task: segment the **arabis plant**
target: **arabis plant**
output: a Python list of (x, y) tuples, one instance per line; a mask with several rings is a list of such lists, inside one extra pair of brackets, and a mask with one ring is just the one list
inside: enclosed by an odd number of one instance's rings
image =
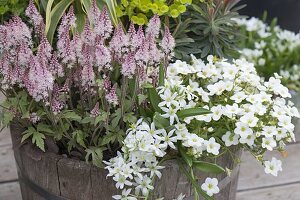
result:
[(249, 19), (235, 19), (241, 28), (243, 33), (246, 37), (242, 40), (240, 46), (242, 49), (240, 52), (242, 57), (254, 63), (260, 75), (268, 79), (270, 77), (275, 73), (281, 74), (283, 84), (293, 90), (299, 91), (300, 82), (299, 71), (298, 69), (300, 64), (300, 33), (296, 34), (290, 31), (282, 29), (278, 26), (275, 25), (275, 21), (270, 25), (256, 18), (253, 17)]
[[(214, 169), (216, 173), (225, 171), (222, 167), (215, 165), (213, 159), (226, 153), (232, 154), (232, 159), (236, 160), (232, 147), (243, 148), (251, 152), (265, 168), (265, 172), (276, 176), (281, 169), (281, 162), (274, 158), (270, 161), (265, 161), (264, 152), (275, 150), (282, 152), (286, 143), (296, 140), (293, 132), (295, 128), (291, 121), (293, 117), (299, 117), (298, 111), (287, 98), (291, 97), (287, 88), (281, 84), (280, 78), (276, 75), (265, 82), (257, 75), (254, 65), (243, 59), (235, 60), (233, 62), (209, 56), (206, 62), (192, 57), (192, 64), (178, 60), (167, 68), (167, 77), (163, 85), (157, 88), (160, 102), (153, 119), (141, 118), (127, 133), (122, 150), (117, 156), (106, 163), (111, 176), (116, 180), (120, 177), (125, 178), (120, 181), (127, 183), (125, 191), (129, 188), (134, 191), (136, 199), (142, 196), (148, 199), (151, 195), (155, 177), (161, 178), (160, 169), (166, 159), (177, 158), (179, 165), (186, 164), (191, 170), (196, 169), (203, 170), (201, 160), (205, 159), (211, 162), (206, 164), (210, 170)], [(204, 195), (206, 199), (219, 192), (218, 183), (216, 179), (207, 178), (203, 183), (201, 188), (194, 184), (195, 194)], [(187, 177), (194, 183), (195, 178), (191, 175)], [(116, 186), (120, 188), (121, 182), (117, 181)], [(186, 167), (182, 167), (183, 172), (187, 173)], [(140, 178), (149, 181), (141, 183)], [(205, 112), (204, 107), (211, 112)], [(174, 157), (174, 151), (178, 151)]]

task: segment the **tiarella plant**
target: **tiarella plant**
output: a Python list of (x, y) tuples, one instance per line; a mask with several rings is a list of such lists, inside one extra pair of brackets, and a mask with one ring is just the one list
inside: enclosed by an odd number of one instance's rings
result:
[(300, 33), (296, 34), (290, 31), (281, 29), (279, 26), (276, 26), (276, 21), (275, 19), (269, 27), (265, 22), (253, 17), (249, 19), (236, 19), (237, 22), (241, 28), (243, 33), (246, 37), (241, 41), (241, 56), (254, 63), (260, 75), (268, 79), (272, 74), (277, 73), (283, 77), (282, 82), (291, 89), (298, 91), (300, 90), (299, 86), (298, 67), (297, 67), (300, 63)]
[[(217, 174), (225, 171), (222, 167), (215, 165), (213, 159), (226, 153), (232, 154), (232, 160), (237, 160), (232, 151), (232, 146), (248, 150), (265, 168), (266, 173), (276, 176), (282, 170), (281, 161), (274, 158), (270, 161), (264, 160), (264, 152), (275, 150), (284, 152), (285, 144), (295, 140), (294, 132), (294, 126), (291, 121), (293, 117), (299, 117), (298, 111), (287, 98), (291, 97), (287, 88), (281, 84), (280, 78), (276, 74), (267, 82), (261, 81), (255, 70), (254, 65), (243, 59), (230, 62), (209, 56), (207, 63), (193, 57), (191, 65), (178, 60), (167, 68), (167, 76), (164, 85), (157, 89), (160, 98), (159, 107), (153, 119), (142, 118), (128, 130), (124, 141), (124, 145), (116, 157), (106, 162), (109, 173), (116, 182), (116, 187), (131, 192), (135, 187), (135, 192), (131, 198), (136, 199), (140, 195), (148, 199), (151, 194), (155, 177), (161, 178), (162, 162), (166, 159), (176, 158), (180, 166), (184, 163), (189, 168), (181, 167), (184, 173), (191, 172), (195, 169), (207, 171), (207, 168)], [(195, 196), (202, 195), (206, 198), (219, 192), (217, 179), (207, 178), (200, 188), (197, 184), (193, 184), (195, 191)], [(197, 182), (192, 173), (188, 178), (193, 183)], [(202, 112), (203, 115), (194, 115), (187, 111)], [(211, 159), (210, 162), (202, 162), (203, 159)], [(206, 113), (202, 107), (212, 111)], [(178, 154), (171, 153), (176, 150)], [(130, 192), (125, 193), (130, 196)]]
[(26, 129), (23, 135), (22, 141), (30, 138), (42, 151), (46, 151), (45, 140), (56, 140), (64, 153), (84, 157), (98, 166), (102, 165), (103, 151), (107, 157), (115, 155), (115, 151), (121, 148), (125, 135), (125, 131), (131, 123), (135, 123), (138, 116), (152, 113), (147, 99), (150, 86), (155, 88), (159, 83), (159, 69), (164, 70), (164, 66), (167, 65), (175, 44), (167, 27), (160, 41), (158, 41), (160, 34), (160, 20), (158, 16), (154, 16), (149, 22), (146, 31), (140, 26), (137, 31), (132, 23), (127, 33), (124, 32), (123, 27), (119, 26), (114, 29), (108, 15), (106, 8), (100, 11), (95, 3), (88, 14), (89, 18), (81, 34), (75, 32), (72, 36), (69, 31), (77, 25), (72, 6), (68, 13), (64, 15), (58, 31), (57, 47), (54, 51), (43, 33), (45, 25), (41, 16), (34, 5), (30, 4), (26, 11), (27, 16), (32, 20), (34, 26), (35, 34), (31, 34), (31, 30), (17, 16), (4, 25), (0, 25), (0, 43), (1, 55), (0, 59), (1, 77), (1, 90), (8, 99), (1, 105), (5, 110), (2, 122), (5, 127), (13, 119)]

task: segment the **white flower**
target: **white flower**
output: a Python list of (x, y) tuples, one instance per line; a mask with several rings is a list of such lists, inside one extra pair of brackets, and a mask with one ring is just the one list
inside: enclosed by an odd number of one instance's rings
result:
[(272, 151), (274, 147), (275, 147), (277, 146), (276, 141), (271, 137), (267, 137), (269, 138), (262, 138), (262, 147), (268, 149), (270, 151)]
[(242, 137), (239, 139), (240, 143), (249, 145), (250, 147), (253, 146), (255, 139), (256, 138), (254, 134), (251, 133), (247, 135)]
[(232, 133), (229, 131), (227, 131), (225, 135), (222, 136), (222, 140), (224, 141), (226, 146), (238, 145), (237, 144), (239, 143), (239, 135), (235, 135), (237, 134)]
[(244, 138), (248, 137), (249, 134), (253, 134), (253, 130), (246, 124), (242, 122), (237, 122), (236, 124), (236, 128), (234, 129), (234, 133), (238, 135), (239, 135)]
[(190, 134), (186, 139), (183, 144), (184, 146), (189, 147), (193, 147), (197, 148), (198, 147), (202, 147), (203, 145), (204, 139), (199, 137), (198, 135), (194, 134)]
[(157, 161), (155, 162), (146, 162), (145, 166), (148, 168), (144, 171), (146, 172), (150, 172), (150, 178), (151, 178), (155, 175), (159, 178), (161, 178), (162, 175), (160, 171), (158, 171), (165, 168), (162, 166), (158, 166), (158, 162)]
[(117, 175), (113, 177), (113, 180), (117, 182), (116, 184), (116, 188), (118, 188), (123, 189), (125, 185), (130, 186), (132, 185), (132, 182), (128, 181), (125, 177), (125, 176), (117, 174)]
[(152, 181), (149, 177), (145, 175), (142, 179), (138, 178), (139, 177), (135, 178), (136, 184), (137, 185), (135, 191), (136, 189), (136, 194), (137, 196), (140, 192), (141, 191), (144, 196), (148, 196), (147, 195), (149, 192), (149, 190), (153, 190), (155, 188), (151, 185)]
[(216, 106), (215, 106), (211, 108), (212, 116), (212, 117), (214, 121), (218, 121), (221, 117), (223, 113), (223, 107), (220, 105)]
[(207, 141), (205, 141), (205, 143), (207, 150), (208, 153), (213, 153), (211, 154), (217, 155), (219, 154), (219, 150), (221, 145), (216, 142), (215, 140), (216, 139), (212, 137)]
[(273, 174), (271, 175), (276, 176), (278, 175), (278, 171), (282, 171), (282, 163), (279, 159), (278, 161), (274, 156), (271, 161), (266, 161), (264, 162), (265, 168), (265, 173), (268, 174)]
[(181, 193), (176, 199), (172, 199), (175, 200), (184, 200), (185, 197), (186, 196)]
[(171, 105), (174, 105), (175, 107), (179, 107), (179, 103), (175, 100), (177, 96), (177, 93), (176, 92), (172, 94), (170, 90), (168, 89), (166, 89), (163, 94), (160, 94), (160, 96), (163, 101), (158, 104), (159, 107), (168, 106), (166, 107), (171, 107)]
[(125, 188), (122, 192), (122, 195), (116, 195), (112, 196), (113, 199), (118, 200), (138, 200), (134, 197), (131, 197), (129, 196), (131, 191), (131, 189), (126, 190)]
[(215, 178), (206, 178), (205, 183), (204, 182), (201, 186), (201, 189), (205, 191), (209, 196), (213, 196), (215, 194), (219, 193), (220, 189), (219, 191), (218, 184), (218, 180)]
[(274, 137), (272, 136), (277, 135), (277, 130), (275, 126), (264, 126), (263, 129), (264, 130), (260, 133), (266, 137)]
[(230, 99), (235, 101), (235, 103), (241, 103), (245, 98), (246, 100), (247, 96), (244, 92), (239, 92), (230, 97)]
[(174, 149), (176, 149), (175, 144), (174, 146), (174, 142), (177, 142), (177, 137), (175, 136), (173, 136), (175, 131), (177, 130), (174, 129), (172, 130), (167, 134), (166, 132), (163, 132), (162, 136), (157, 136), (159, 135), (154, 136), (154, 137), (162, 142), (167, 146), (169, 146)]
[(255, 117), (253, 113), (249, 113), (245, 115), (240, 118), (240, 121), (246, 124), (250, 127), (254, 127), (256, 126), (259, 119), (256, 117)]
[(161, 115), (161, 116), (165, 118), (169, 118), (170, 122), (170, 125), (173, 125), (175, 120), (178, 122), (179, 120), (177, 115), (176, 114), (178, 110), (171, 107), (169, 108), (161, 107), (161, 109), (166, 113)]

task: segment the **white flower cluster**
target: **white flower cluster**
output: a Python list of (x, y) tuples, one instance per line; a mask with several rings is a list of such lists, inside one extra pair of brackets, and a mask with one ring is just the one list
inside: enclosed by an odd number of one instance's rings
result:
[[(279, 73), (281, 77), (282, 75), (282, 79), (286, 82), (288, 83), (286, 84), (293, 84), (293, 83), (298, 86), (300, 83), (300, 62), (299, 64), (295, 64), (291, 67), (287, 69), (281, 69)], [(290, 88), (293, 89), (295, 88)], [(296, 87), (295, 89), (297, 89)]]
[(238, 19), (234, 19), (239, 26), (245, 26), (247, 31), (250, 32), (257, 32), (260, 37), (265, 38), (271, 35), (268, 30), (269, 29), (267, 25), (262, 21), (257, 18), (253, 17), (252, 17), (249, 19), (244, 18)]
[[(174, 98), (167, 98), (172, 101), (173, 117), (175, 120), (178, 107), (182, 106), (186, 108), (193, 107), (203, 107), (208, 109), (213, 113), (185, 118), (185, 125), (181, 126), (191, 127), (195, 124), (202, 122), (201, 127), (197, 127), (197, 136), (201, 138), (210, 137), (214, 137), (223, 141), (225, 146), (229, 146), (241, 144), (248, 149), (254, 152), (257, 150), (271, 150), (275, 149), (282, 150), (286, 142), (290, 142), (295, 139), (294, 132), (294, 126), (292, 123), (292, 117), (299, 117), (298, 111), (291, 101), (287, 102), (285, 98), (290, 98), (291, 96), (288, 89), (282, 85), (279, 76), (271, 77), (268, 82), (263, 82), (257, 74), (253, 64), (249, 63), (243, 59), (236, 60), (230, 63), (225, 60), (218, 60), (209, 55), (207, 65), (201, 60), (194, 59), (191, 65), (181, 61), (177, 61), (168, 68), (168, 79), (163, 93)], [(206, 147), (208, 152), (214, 152), (209, 150), (210, 145), (207, 141)], [(273, 169), (277, 171), (281, 170), (281, 166)], [(185, 102), (184, 99), (189, 99), (188, 103)], [(208, 141), (215, 142), (214, 138)], [(268, 163), (265, 162), (266, 168)]]
[[(294, 54), (298, 54), (300, 47), (300, 33), (296, 34), (290, 31), (281, 29), (279, 26), (271, 27), (266, 24), (262, 21), (253, 17), (249, 19), (235, 19), (238, 25), (245, 28), (247, 37), (246, 46), (240, 51), (241, 57), (246, 59), (251, 62), (255, 64), (256, 67), (265, 67), (258, 70), (263, 72), (271, 70), (278, 73), (282, 69), (281, 75), (286, 76), (287, 79), (293, 81), (296, 79), (299, 80), (298, 73), (294, 76), (293, 76), (287, 72), (296, 70), (291, 70), (293, 64), (298, 64), (299, 60), (295, 60)], [(287, 76), (291, 76), (288, 79)]]
[[(291, 96), (287, 88), (282, 85), (278, 75), (270, 78), (268, 82), (263, 82), (256, 72), (254, 65), (243, 59), (236, 60), (231, 63), (227, 61), (208, 56), (207, 63), (192, 57), (192, 65), (181, 61), (177, 61), (168, 67), (164, 86), (157, 87), (158, 93), (162, 100), (158, 105), (162, 111), (161, 116), (167, 119), (168, 126), (167, 130), (158, 128), (157, 124), (149, 122), (145, 119), (141, 119), (128, 130), (122, 151), (118, 156), (105, 163), (109, 172), (108, 176), (112, 176), (116, 183), (116, 187), (123, 190), (122, 195), (116, 195), (114, 199), (136, 199), (141, 196), (146, 197), (154, 188), (154, 177), (161, 177), (162, 162), (169, 149), (177, 150), (178, 142), (186, 149), (188, 154), (196, 158), (205, 157), (213, 157), (220, 154), (222, 150), (221, 146), (241, 145), (254, 153), (266, 150), (283, 149), (285, 143), (294, 140), (294, 126), (291, 121), (293, 117), (299, 117), (298, 110), (290, 103), (284, 99)], [(217, 179), (208, 178), (200, 187), (210, 196), (219, 192)], [(265, 172), (275, 175), (281, 170), (281, 162), (274, 158), (271, 162), (260, 160), (265, 166)], [(190, 115), (181, 118), (180, 112), (199, 108), (207, 108), (211, 113), (200, 115)], [(135, 195), (130, 193), (135, 187)]]
[[(195, 134), (190, 134), (187, 129), (183, 124), (177, 124), (175, 129), (168, 132), (164, 129), (156, 129), (154, 122), (150, 124), (145, 120), (141, 119), (127, 131), (127, 136), (124, 141), (124, 145), (122, 149), (123, 155), (119, 152), (117, 157), (113, 158), (108, 162), (105, 163), (109, 172), (108, 176), (112, 176), (114, 181), (116, 181), (116, 187), (119, 189), (123, 189), (122, 195), (114, 195), (115, 199), (120, 199), (118, 198), (133, 200), (141, 196), (146, 197), (148, 196), (150, 191), (154, 189), (153, 185), (155, 177), (161, 178), (162, 175), (160, 171), (164, 167), (160, 165), (160, 161), (166, 154), (167, 148), (176, 149), (175, 143), (180, 140), (183, 141), (184, 146), (192, 147), (198, 151), (196, 152), (203, 151), (207, 146), (207, 151), (216, 155), (219, 153), (220, 145), (216, 143), (214, 137), (207, 141), (199, 137)], [(207, 187), (208, 194), (212, 195), (215, 190), (217, 192), (215, 180), (214, 182), (213, 188)], [(131, 194), (132, 187), (135, 187), (135, 195)]]

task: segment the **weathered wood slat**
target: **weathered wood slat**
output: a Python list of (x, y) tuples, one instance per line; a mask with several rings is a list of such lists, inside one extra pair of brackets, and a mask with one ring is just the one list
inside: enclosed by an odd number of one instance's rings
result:
[(7, 129), (5, 129), (1, 132), (0, 133), (0, 147), (2, 146), (11, 145), (11, 143), (12, 143), (9, 129), (5, 128)]
[(270, 152), (267, 157), (270, 158), (273, 156), (275, 156), (283, 161), (283, 171), (279, 173), (278, 177), (273, 177), (275, 176), (265, 174), (263, 166), (254, 159), (253, 156), (248, 153), (243, 153), (239, 182), (238, 186), (238, 190), (242, 190), (269, 186), (289, 183), (294, 182), (300, 182), (300, 175), (299, 171), (300, 167), (299, 153), (300, 147), (300, 143), (292, 144), (286, 147), (289, 154), (288, 158), (282, 158), (278, 152)]
[(17, 182), (14, 182), (10, 183), (0, 184), (0, 199), (3, 200), (22, 200), (20, 189), (19, 183)]
[(16, 166), (15, 163), (13, 152), (11, 145), (0, 146), (0, 182), (3, 181), (7, 181), (14, 180), (18, 179)]
[(276, 187), (272, 187), (268, 188), (253, 190), (241, 192), (240, 191), (237, 195), (237, 199), (240, 200), (299, 200), (300, 198), (300, 183), (295, 183), (297, 184), (284, 185)]

